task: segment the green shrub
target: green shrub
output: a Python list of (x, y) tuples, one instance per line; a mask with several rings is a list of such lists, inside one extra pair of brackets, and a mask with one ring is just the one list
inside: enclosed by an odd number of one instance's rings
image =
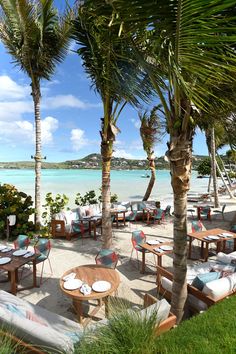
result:
[(34, 208), (32, 208), (33, 202), (31, 197), (23, 192), (18, 191), (16, 187), (12, 185), (8, 184), (0, 185), (0, 206), (1, 204), (0, 213), (0, 232), (2, 236), (5, 232), (6, 228), (7, 216), (12, 215), (16, 215), (16, 222), (14, 226), (11, 226), (10, 235), (14, 237), (20, 234), (25, 234), (29, 231), (33, 230), (34, 226), (33, 222), (29, 221), (29, 217), (34, 213)]
[(47, 193), (45, 199), (45, 203), (43, 206), (46, 210), (42, 213), (42, 217), (44, 226), (41, 226), (40, 233), (43, 236), (49, 236), (50, 234), (50, 230), (51, 220), (53, 219), (54, 215), (60, 212), (65, 208), (69, 201), (69, 198), (64, 194), (62, 195), (57, 193), (55, 197), (53, 197), (52, 193)]

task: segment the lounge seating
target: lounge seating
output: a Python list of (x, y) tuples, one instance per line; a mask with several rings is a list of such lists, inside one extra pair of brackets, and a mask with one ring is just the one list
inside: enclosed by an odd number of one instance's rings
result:
[[(207, 310), (207, 308), (224, 299), (229, 296), (236, 294), (236, 279), (235, 266), (234, 266), (220, 262), (220, 253), (218, 261), (211, 261), (196, 265), (188, 266), (187, 275), (188, 298), (187, 299), (188, 304), (192, 311), (197, 312)], [(160, 293), (170, 300), (172, 295), (172, 288), (173, 274), (160, 266), (157, 266), (157, 288)], [(232, 252), (230, 259), (230, 261), (235, 257), (236, 260), (236, 252)], [(219, 278), (223, 273), (224, 277)], [(220, 274), (212, 274), (214, 273), (222, 273)]]
[(101, 208), (100, 204), (92, 204), (85, 206), (81, 206), (76, 209), (71, 210), (63, 211), (55, 215), (51, 223), (51, 232), (53, 238), (60, 237), (66, 237), (69, 241), (72, 236), (78, 236), (79, 234), (83, 235), (85, 231), (89, 229), (88, 223), (84, 222), (79, 223), (81, 219), (86, 216), (101, 216)]
[[(53, 313), (39, 306), (30, 303), (4, 291), (0, 291), (0, 324), (12, 330), (14, 335), (10, 337), (21, 346), (25, 346), (27, 353), (38, 353), (38, 354), (63, 352), (68, 354), (73, 352), (75, 343), (79, 341), (85, 331), (82, 325), (63, 317)], [(146, 293), (144, 300), (144, 305), (145, 309), (139, 311), (141, 317), (146, 316), (150, 316), (154, 311), (157, 312), (157, 324), (155, 332), (158, 335), (172, 328), (176, 323), (176, 317), (170, 313), (170, 305), (163, 299), (159, 301)], [(91, 324), (91, 328), (96, 330), (96, 326), (101, 325), (106, 325), (109, 320), (104, 320), (95, 324)]]

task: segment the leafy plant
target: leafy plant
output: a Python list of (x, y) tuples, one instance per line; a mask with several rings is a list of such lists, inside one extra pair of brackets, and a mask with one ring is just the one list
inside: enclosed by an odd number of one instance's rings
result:
[(83, 196), (79, 193), (76, 194), (75, 204), (80, 206), (91, 205), (89, 204), (94, 204), (98, 203), (98, 198), (97, 200), (96, 194), (94, 190), (89, 190), (91, 191), (86, 192), (84, 196)]
[(0, 206), (1, 204), (0, 213), (0, 230), (1, 234), (5, 234), (7, 218), (10, 215), (16, 215), (16, 221), (15, 225), (11, 226), (10, 235), (15, 237), (19, 234), (25, 234), (29, 231), (34, 230), (34, 226), (33, 222), (29, 221), (29, 217), (34, 213), (34, 208), (32, 208), (33, 202), (31, 196), (30, 196), (23, 192), (18, 191), (16, 187), (12, 185), (8, 184), (0, 185)]
[(41, 234), (45, 236), (50, 234), (50, 228), (51, 220), (53, 219), (54, 215), (62, 211), (68, 203), (69, 202), (69, 198), (64, 194), (62, 195), (58, 193), (54, 198), (52, 194), (53, 193), (47, 193), (45, 198), (45, 202), (46, 202), (43, 206), (46, 210), (42, 213), (42, 217), (44, 221), (44, 226), (41, 227)]
[[(118, 200), (118, 196), (115, 192), (114, 194), (111, 194), (110, 199), (111, 204), (112, 203), (116, 203)], [(102, 194), (100, 194), (98, 198), (99, 202), (102, 202)], [(101, 193), (101, 188), (99, 188), (99, 189)]]

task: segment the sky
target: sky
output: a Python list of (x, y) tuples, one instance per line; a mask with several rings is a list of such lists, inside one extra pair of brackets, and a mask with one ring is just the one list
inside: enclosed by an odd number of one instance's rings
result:
[[(91, 82), (83, 68), (81, 58), (71, 50), (64, 62), (57, 66), (55, 72), (50, 81), (42, 80), (41, 87), (42, 96), (41, 109), (42, 133), (42, 155), (46, 157), (48, 162), (57, 162), (78, 159), (92, 153), (100, 153), (100, 119), (103, 115), (101, 99), (91, 86)], [(29, 161), (35, 152), (34, 113), (29, 78), (13, 63), (13, 59), (8, 55), (2, 43), (0, 45), (0, 162), (13, 161)], [(126, 106), (118, 120), (118, 126), (121, 131), (118, 135), (114, 148), (114, 156), (137, 159), (146, 158), (139, 133), (139, 124), (138, 112), (134, 107)], [(194, 139), (193, 154), (207, 155), (207, 149), (204, 135), (198, 130)], [(159, 157), (164, 155), (167, 149), (166, 143), (169, 138), (167, 134), (161, 142), (155, 146), (155, 155)], [(61, 1), (57, 0), (56, 4), (61, 8)], [(72, 42), (71, 49), (77, 48)]]

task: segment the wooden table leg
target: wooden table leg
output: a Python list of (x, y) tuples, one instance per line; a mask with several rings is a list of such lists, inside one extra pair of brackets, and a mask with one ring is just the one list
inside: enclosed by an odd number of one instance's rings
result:
[(108, 318), (109, 318), (109, 296), (108, 296), (104, 298), (105, 310), (105, 317)]
[(144, 274), (145, 272), (145, 251), (146, 250), (142, 249), (142, 260), (141, 273)]
[(236, 251), (236, 238), (234, 238), (234, 251)]
[(126, 225), (126, 221), (125, 214), (127, 212), (123, 212), (123, 219), (124, 227)]
[(206, 242), (205, 253), (204, 251), (205, 255), (204, 253), (204, 258), (205, 262), (207, 262), (209, 253), (209, 244), (210, 243)]
[(158, 259), (158, 266), (162, 267), (162, 256), (157, 255)]
[(119, 224), (118, 226), (118, 212), (114, 215), (116, 215), (116, 226), (118, 229)]
[(191, 259), (191, 254), (192, 242), (192, 238), (193, 237), (189, 236), (189, 245), (188, 254), (188, 258)]
[(74, 300), (73, 298), (73, 306), (76, 312), (78, 321), (81, 325), (83, 321), (83, 310), (82, 301), (78, 300)]
[(36, 259), (34, 259), (32, 263), (33, 263), (33, 287), (40, 287), (40, 285), (37, 285), (37, 274), (36, 263)]
[(16, 270), (10, 272), (11, 276), (10, 274), (11, 280), (11, 293), (14, 295), (16, 295), (17, 291), (16, 278)]

